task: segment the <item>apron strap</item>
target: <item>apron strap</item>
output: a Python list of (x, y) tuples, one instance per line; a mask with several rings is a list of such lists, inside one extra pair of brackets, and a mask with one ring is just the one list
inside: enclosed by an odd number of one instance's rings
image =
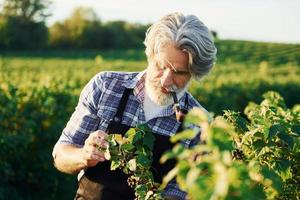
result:
[[(186, 92), (185, 97), (184, 106), (182, 110), (182, 112), (186, 115), (188, 112), (188, 95)], [(179, 132), (183, 131), (183, 123), (180, 123), (179, 128), (178, 126), (177, 132)]]
[(126, 88), (124, 91), (121, 99), (120, 102), (118, 109), (113, 119), (114, 122), (121, 122), (122, 116), (126, 106), (128, 99), (129, 96), (132, 90), (133, 89)]

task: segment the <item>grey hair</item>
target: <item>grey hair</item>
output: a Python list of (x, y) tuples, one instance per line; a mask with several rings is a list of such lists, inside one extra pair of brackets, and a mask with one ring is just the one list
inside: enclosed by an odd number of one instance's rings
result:
[(186, 16), (179, 12), (175, 12), (167, 15), (163, 17), (157, 22), (150, 26), (146, 33), (146, 37), (144, 43), (146, 47), (145, 51), (148, 61), (152, 61), (153, 57), (159, 52), (161, 48), (167, 44), (172, 44), (181, 49), (187, 52), (189, 56), (189, 67), (192, 75), (197, 78), (200, 78), (207, 74), (212, 68), (215, 62), (217, 50), (214, 44), (213, 37), (210, 32), (208, 28), (194, 15), (186, 15)]

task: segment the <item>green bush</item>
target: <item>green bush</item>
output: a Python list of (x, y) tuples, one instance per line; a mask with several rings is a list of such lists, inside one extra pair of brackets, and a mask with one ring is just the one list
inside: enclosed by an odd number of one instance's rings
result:
[[(223, 117), (216, 117), (210, 125), (206, 116), (200, 109), (196, 109), (189, 113), (185, 121), (186, 126), (192, 123), (201, 126), (201, 143), (197, 144), (190, 149), (184, 149), (183, 144), (178, 144), (170, 151), (164, 154), (161, 160), (163, 162), (169, 159), (176, 158), (177, 164), (164, 179), (164, 184), (175, 177), (180, 188), (188, 193), (189, 198), (194, 200), (211, 199), (300, 199), (299, 186), (300, 175), (299, 171), (300, 163), (299, 157), (300, 143), (300, 113), (295, 110), (288, 109), (285, 104), (283, 99), (278, 93), (272, 92), (264, 93), (264, 99), (261, 104), (250, 103), (245, 110), (246, 119), (235, 112), (227, 111)], [(187, 130), (179, 134), (172, 136), (171, 140), (175, 141), (193, 138), (198, 133), (191, 130)]]
[(74, 102), (77, 98), (67, 93), (56, 91), (54, 92), (47, 88), (42, 88), (29, 91), (21, 91), (9, 84), (2, 84), (0, 88), (0, 144), (1, 148), (0, 155), (0, 176), (2, 177), (0, 181), (0, 199), (70, 199), (74, 193), (76, 178), (71, 176), (66, 176), (57, 171), (52, 164), (53, 160), (51, 155), (52, 149), (64, 126), (72, 111), (70, 108), (74, 107)]

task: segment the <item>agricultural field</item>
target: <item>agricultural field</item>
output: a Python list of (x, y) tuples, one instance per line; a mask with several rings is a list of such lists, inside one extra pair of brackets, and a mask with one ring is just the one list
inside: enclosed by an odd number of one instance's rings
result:
[[(76, 181), (76, 176), (67, 176), (58, 172), (53, 166), (51, 152), (54, 145), (75, 107), (81, 90), (84, 86), (96, 73), (107, 70), (118, 71), (140, 71), (145, 69), (147, 65), (143, 50), (87, 51), (76, 52), (50, 51), (43, 52), (0, 52), (0, 174), (2, 178), (0, 182), (0, 200), (10, 195), (10, 199), (41, 199), (69, 199), (73, 197)], [(259, 104), (263, 99), (262, 94), (271, 90), (279, 93), (285, 101), (287, 108), (293, 109), (299, 116), (299, 110), (296, 105), (300, 103), (300, 46), (278, 44), (225, 41), (216, 41), (219, 51), (218, 60), (214, 68), (208, 76), (199, 81), (194, 81), (189, 90), (205, 108), (216, 116), (223, 115), (225, 110), (240, 112), (243, 117), (250, 118), (254, 122), (249, 113), (243, 113), (250, 101)], [(295, 137), (293, 148), (299, 148), (299, 138)], [(297, 125), (299, 118), (295, 117), (292, 122)], [(254, 157), (248, 148), (248, 158)], [(39, 191), (36, 195), (27, 191)], [(227, 112), (228, 119), (232, 119), (233, 113), (229, 116)], [(190, 195), (195, 195), (194, 190)], [(250, 130), (254, 129), (254, 124)], [(289, 161), (293, 161), (292, 157)]]

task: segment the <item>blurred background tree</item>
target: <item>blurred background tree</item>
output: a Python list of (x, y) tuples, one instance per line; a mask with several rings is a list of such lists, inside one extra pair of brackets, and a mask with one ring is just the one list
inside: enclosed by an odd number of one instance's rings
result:
[(26, 21), (30, 21), (41, 22), (45, 21), (45, 19), (51, 15), (49, 11), (49, 8), (51, 4), (51, 1), (47, 0), (4, 0), (2, 7), (3, 15), (6, 16), (17, 16), (22, 18)]
[(96, 14), (94, 10), (90, 8), (79, 7), (75, 9), (71, 16), (62, 22), (57, 22), (49, 28), (50, 30), (50, 39), (49, 41), (50, 47), (62, 49), (62, 48), (91, 49), (111, 49), (142, 48), (143, 46), (142, 42), (144, 41), (145, 33), (149, 25), (144, 25), (126, 22), (124, 21), (114, 21), (103, 23), (101, 21)]
[(42, 48), (46, 46), (48, 39), (48, 30), (45, 24), (45, 19), (50, 16), (49, 7), (51, 4), (51, 2), (47, 0), (4, 0), (1, 6), (0, 23), (0, 49), (12, 49), (16, 50), (29, 49), (29, 50)]
[(101, 22), (94, 11), (90, 8), (78, 7), (73, 12), (71, 16), (62, 22), (57, 22), (52, 26), (50, 28), (50, 38), (49, 42), (51, 47), (58, 48), (89, 48), (87, 49), (93, 48), (102, 47), (102, 40), (101, 39), (102, 35)]

